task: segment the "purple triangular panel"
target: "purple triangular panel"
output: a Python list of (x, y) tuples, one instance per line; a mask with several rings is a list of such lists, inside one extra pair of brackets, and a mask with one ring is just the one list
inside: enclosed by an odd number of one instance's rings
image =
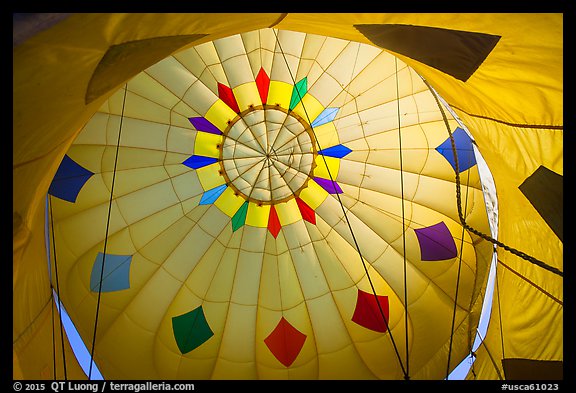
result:
[(449, 230), (444, 222), (440, 222), (440, 223), (427, 227), (416, 229), (415, 230), (419, 243), (421, 252), (421, 259), (424, 261), (437, 261), (450, 259), (457, 256), (457, 251), (455, 242)]
[(314, 180), (323, 188), (329, 193), (332, 194), (339, 194), (344, 192), (342, 190), (336, 181), (329, 180), (324, 178), (314, 177)]
[(222, 131), (220, 130), (209, 121), (203, 117), (193, 117), (188, 119), (191, 123), (196, 129), (196, 130), (215, 134), (222, 134)]

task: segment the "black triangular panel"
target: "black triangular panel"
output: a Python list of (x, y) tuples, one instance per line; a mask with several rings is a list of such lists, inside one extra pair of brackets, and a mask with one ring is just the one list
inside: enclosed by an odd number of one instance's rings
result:
[(391, 24), (364, 24), (353, 26), (358, 30), (375, 45), (406, 56), (437, 69), (463, 81), (467, 81), (491, 52), (501, 37), (489, 34), (422, 26)]
[(112, 90), (117, 88), (133, 76), (185, 46), (206, 36), (206, 34), (194, 34), (188, 35), (161, 37), (126, 42), (121, 44), (111, 46), (101, 59), (92, 76), (87, 89), (85, 99), (86, 105), (104, 94)]
[(542, 165), (519, 186), (520, 190), (530, 202), (562, 242), (563, 240), (563, 176), (558, 174), (543, 166)]

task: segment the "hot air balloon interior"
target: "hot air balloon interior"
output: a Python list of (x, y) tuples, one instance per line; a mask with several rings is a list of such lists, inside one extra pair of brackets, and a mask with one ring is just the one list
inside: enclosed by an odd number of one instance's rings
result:
[[(14, 341), (15, 377), (62, 379), (62, 366), (39, 365), (30, 360), (32, 341), (24, 327), (62, 338), (62, 348), (55, 349), (71, 363), (76, 362), (57, 320), (59, 305), (64, 308), (103, 378), (183, 380), (228, 379), (445, 379), (469, 355), (476, 359), (466, 379), (520, 379), (534, 368), (541, 379), (562, 379), (562, 135), (561, 114), (544, 125), (525, 127), (491, 105), (496, 92), (466, 87), (490, 74), (502, 47), (515, 43), (519, 36), (486, 24), (485, 30), (473, 31), (454, 25), (431, 27), (404, 13), (384, 24), (357, 15), (344, 33), (304, 27), (307, 17), (289, 14), (275, 24), (256, 21), (251, 28), (228, 28), (220, 15), (209, 15), (224, 32), (212, 35), (201, 27), (175, 35), (123, 39), (101, 51), (83, 86), (83, 112), (67, 140), (60, 140), (37, 200), (38, 254), (42, 253), (47, 292), (41, 313), (52, 330), (39, 328), (32, 315), (15, 313)], [(432, 57), (417, 44), (424, 38), (443, 50), (457, 42), (466, 47)], [(550, 330), (541, 343), (538, 334), (519, 339), (533, 318)], [(15, 265), (33, 251), (14, 234)], [(27, 270), (15, 271), (15, 289), (24, 294), (23, 276)], [(155, 44), (167, 52), (152, 61), (145, 55)], [(546, 145), (530, 149), (550, 151), (550, 163), (524, 146)], [(489, 319), (490, 327), (479, 336), (481, 317)], [(75, 364), (68, 372), (92, 379)], [(527, 234), (539, 230), (542, 246)], [(524, 309), (519, 296), (538, 309)], [(503, 107), (513, 106), (512, 100), (502, 96)], [(74, 22), (74, 14), (55, 26)]]

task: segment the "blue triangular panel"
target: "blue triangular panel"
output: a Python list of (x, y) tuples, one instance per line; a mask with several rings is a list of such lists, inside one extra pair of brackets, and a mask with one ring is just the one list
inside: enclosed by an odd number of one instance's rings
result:
[(311, 125), (312, 127), (316, 127), (327, 123), (333, 121), (339, 109), (340, 108), (326, 108), (319, 115), (312, 123)]
[(70, 202), (75, 202), (78, 195), (81, 189), (88, 180), (94, 173), (86, 169), (74, 161), (67, 155), (65, 155), (57, 171), (49, 188), (48, 193), (51, 195)]
[(318, 154), (338, 158), (343, 158), (348, 154), (353, 151), (342, 144), (334, 146), (318, 151)]
[[(130, 288), (129, 276), (130, 270), (130, 266), (132, 259), (132, 255), (124, 255), (104, 254), (99, 252), (95, 260), (91, 274), (90, 281), (90, 290), (97, 293), (99, 290), (100, 277), (102, 276), (102, 283), (101, 292), (109, 292), (122, 290)], [(104, 270), (102, 274), (102, 266), (104, 263)]]
[(201, 205), (214, 203), (227, 187), (227, 186), (228, 185), (224, 184), (207, 191), (203, 194), (199, 203)]
[(214, 163), (218, 161), (218, 159), (216, 158), (208, 157), (197, 155), (192, 155), (192, 156), (185, 160), (182, 164), (183, 164), (193, 169), (197, 169)]
[[(452, 134), (455, 143), (458, 161), (459, 172), (462, 172), (470, 168), (476, 164), (475, 158), (472, 145), (472, 141), (464, 129), (458, 127)], [(447, 138), (441, 145), (436, 148), (437, 151), (445, 157), (445, 158), (452, 166), (456, 171), (456, 166), (450, 138)]]

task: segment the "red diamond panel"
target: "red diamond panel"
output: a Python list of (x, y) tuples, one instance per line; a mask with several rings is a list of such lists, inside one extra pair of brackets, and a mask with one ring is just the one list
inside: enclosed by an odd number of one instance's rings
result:
[(291, 365), (299, 354), (303, 346), (306, 339), (306, 335), (302, 333), (291, 325), (283, 316), (276, 327), (264, 341), (272, 353), (281, 363), (287, 367)]
[[(359, 290), (358, 289), (358, 294), (356, 306), (352, 320), (358, 324), (369, 329), (379, 332), (387, 332), (387, 325), (389, 318), (389, 304), (387, 296), (377, 296), (377, 298), (372, 294)], [(385, 320), (381, 317), (383, 312)], [(378, 303), (381, 305), (379, 309)], [(380, 308), (383, 310), (381, 314)]]

